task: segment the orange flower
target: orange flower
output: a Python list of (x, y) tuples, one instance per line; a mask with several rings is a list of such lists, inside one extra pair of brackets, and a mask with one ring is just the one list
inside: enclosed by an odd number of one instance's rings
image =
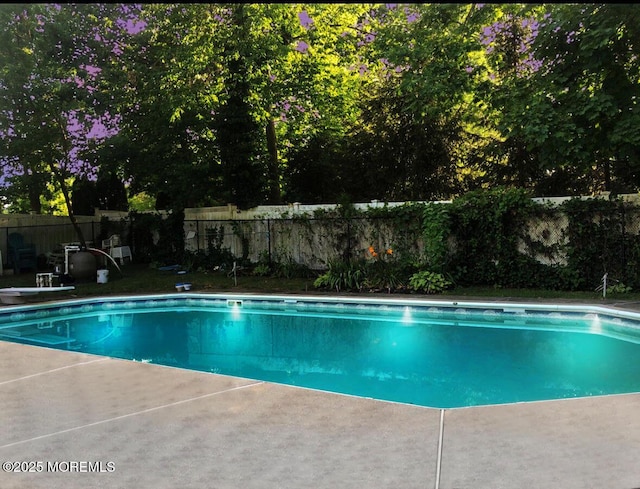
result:
[(375, 250), (373, 246), (370, 246), (368, 249), (369, 253), (373, 255), (375, 252)]
[(393, 254), (393, 250), (390, 248), (388, 249), (387, 249), (386, 253), (389, 255)]

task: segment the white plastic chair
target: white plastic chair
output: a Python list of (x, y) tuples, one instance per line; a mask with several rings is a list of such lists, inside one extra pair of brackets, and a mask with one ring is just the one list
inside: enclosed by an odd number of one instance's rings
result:
[(119, 246), (120, 244), (120, 236), (116, 234), (112, 235), (108, 238), (102, 241), (101, 245), (102, 249), (107, 251), (114, 247)]
[(102, 241), (102, 248), (109, 253), (111, 257), (115, 260), (119, 260), (120, 264), (124, 264), (124, 260), (128, 257), (132, 261), (132, 253), (130, 247), (125, 245), (121, 245), (120, 235), (114, 234), (107, 239)]

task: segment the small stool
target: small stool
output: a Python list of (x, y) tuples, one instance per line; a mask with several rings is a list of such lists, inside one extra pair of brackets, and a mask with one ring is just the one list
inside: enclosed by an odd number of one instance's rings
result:
[(53, 273), (49, 272), (50, 273), (37, 273), (36, 276), (36, 286), (39, 287), (52, 287), (53, 285)]
[(120, 264), (124, 264), (124, 260), (127, 256), (132, 261), (132, 254), (131, 250), (129, 246), (117, 246), (111, 248), (110, 252), (111, 258), (120, 260)]

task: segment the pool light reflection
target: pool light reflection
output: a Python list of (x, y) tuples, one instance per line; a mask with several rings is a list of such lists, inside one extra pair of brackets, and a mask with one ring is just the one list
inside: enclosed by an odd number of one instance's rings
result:
[(231, 310), (231, 315), (233, 320), (237, 320), (240, 318), (241, 314), (240, 308), (242, 307), (242, 301), (240, 300), (229, 300), (227, 301), (227, 305)]
[(410, 325), (413, 324), (413, 318), (411, 312), (411, 310), (409, 306), (404, 307), (404, 311), (402, 319), (402, 323), (406, 325)]
[(593, 316), (592, 314), (592, 319), (590, 328), (590, 332), (596, 334), (602, 334), (602, 326), (601, 322), (600, 317), (598, 314), (594, 314)]

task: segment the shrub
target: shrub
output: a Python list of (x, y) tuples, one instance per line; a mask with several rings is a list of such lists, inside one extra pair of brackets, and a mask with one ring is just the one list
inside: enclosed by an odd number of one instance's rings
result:
[(442, 293), (444, 291), (448, 289), (453, 285), (451, 281), (445, 278), (444, 274), (430, 271), (421, 271), (413, 274), (409, 280), (409, 285), (412, 290), (423, 293), (430, 294)]
[(288, 260), (290, 261), (275, 264), (274, 269), (274, 275), (278, 277), (290, 279), (291, 278), (308, 278), (314, 275), (313, 271), (306, 265), (297, 263), (292, 260)]
[(262, 276), (262, 277), (271, 275), (271, 270), (268, 264), (262, 263), (258, 263), (254, 268), (252, 272), (253, 275), (258, 276)]
[(334, 289), (338, 292), (342, 290), (354, 290), (361, 291), (364, 285), (365, 275), (364, 271), (365, 265), (364, 260), (335, 260), (329, 262), (327, 271), (315, 279), (314, 284), (315, 288), (325, 288)]
[(385, 290), (389, 293), (404, 288), (406, 282), (402, 268), (399, 264), (391, 262), (379, 261), (374, 261), (367, 264), (365, 272), (366, 277), (363, 284), (367, 289), (374, 290)]

